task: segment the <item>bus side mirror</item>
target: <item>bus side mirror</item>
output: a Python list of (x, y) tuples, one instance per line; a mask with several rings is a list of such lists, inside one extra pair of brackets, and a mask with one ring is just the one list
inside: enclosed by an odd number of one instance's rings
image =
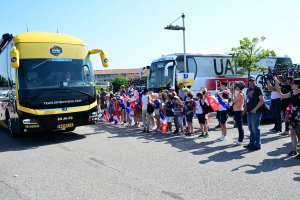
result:
[(100, 53), (100, 57), (102, 62), (103, 67), (108, 67), (108, 59), (107, 54), (104, 54)]
[(12, 68), (18, 68), (19, 66), (19, 52), (15, 46), (13, 46), (10, 52), (10, 61)]
[(90, 54), (94, 54), (99, 53), (100, 55), (100, 57), (103, 67), (108, 67), (108, 57), (107, 55), (103, 50), (99, 49), (92, 49), (94, 50), (90, 50), (89, 53)]
[(171, 66), (175, 66), (176, 65), (176, 61), (171, 62), (167, 63), (164, 69), (164, 76), (167, 77), (168, 77), (168, 68)]
[(168, 67), (170, 67), (166, 65), (164, 71), (164, 76), (167, 77), (168, 77)]

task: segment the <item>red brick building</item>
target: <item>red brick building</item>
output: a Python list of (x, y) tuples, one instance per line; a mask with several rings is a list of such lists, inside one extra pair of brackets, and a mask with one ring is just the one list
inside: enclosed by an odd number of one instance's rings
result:
[[(129, 69), (117, 69), (99, 70), (94, 70), (94, 74), (95, 78), (97, 84), (102, 85), (107, 85), (110, 81), (110, 80), (114, 78), (115, 76), (120, 75), (127, 77), (129, 79), (139, 79), (140, 68), (133, 68)], [(145, 76), (146, 70), (144, 70), (143, 73), (143, 77)]]

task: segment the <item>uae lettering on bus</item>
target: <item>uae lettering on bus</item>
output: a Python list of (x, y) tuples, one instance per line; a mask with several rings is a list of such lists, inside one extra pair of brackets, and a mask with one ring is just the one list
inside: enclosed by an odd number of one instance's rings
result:
[(77, 103), (83, 101), (81, 100), (65, 100), (63, 101), (55, 101), (43, 102), (45, 106), (46, 105), (51, 105), (60, 104), (73, 103)]
[[(213, 59), (214, 65), (214, 71), (216, 75), (222, 75), (233, 74), (231, 75), (235, 74), (238, 69), (238, 66), (232, 67), (231, 65), (231, 61), (230, 59), (226, 59), (224, 62), (223, 59), (219, 59), (219, 61), (220, 63), (217, 62), (217, 59)], [(225, 68), (224, 66), (225, 64)]]

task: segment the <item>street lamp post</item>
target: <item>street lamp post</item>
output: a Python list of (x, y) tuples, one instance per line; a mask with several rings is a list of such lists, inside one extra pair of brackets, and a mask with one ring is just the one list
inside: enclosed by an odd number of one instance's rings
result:
[[(185, 39), (185, 26), (184, 22), (185, 16), (183, 12), (182, 16), (181, 16), (177, 19), (171, 23), (166, 27), (163, 29), (170, 30), (182, 30), (183, 32), (183, 39), (184, 55), (184, 73), (187, 73), (186, 60), (186, 54)], [(173, 23), (179, 19), (182, 18), (183, 25), (182, 27), (178, 26), (179, 25), (173, 26), (172, 23)]]

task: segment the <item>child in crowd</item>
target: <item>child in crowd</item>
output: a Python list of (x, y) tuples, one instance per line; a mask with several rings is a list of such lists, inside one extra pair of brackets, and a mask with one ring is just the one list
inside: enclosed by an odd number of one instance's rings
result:
[(208, 112), (208, 105), (205, 101), (204, 95), (201, 93), (197, 93), (197, 95), (196, 95), (198, 100), (194, 103), (196, 103), (196, 115), (198, 119), (199, 125), (200, 123), (200, 128), (202, 133), (198, 136), (199, 138), (202, 137), (206, 138), (209, 137), (207, 123), (206, 115)]
[[(220, 88), (222, 88), (218, 91), (220, 92), (216, 92), (216, 96), (220, 95), (218, 94), (225, 90), (228, 91), (228, 95), (230, 91), (229, 90), (227, 87), (228, 86), (228, 82), (224, 82), (226, 81), (222, 82), (221, 83)], [(221, 128), (221, 125), (219, 120), (219, 124), (214, 128)], [(221, 118), (220, 117), (219, 115), (220, 115), (219, 111), (217, 111), (217, 119)]]
[(226, 105), (228, 105), (229, 98), (229, 94), (228, 90), (224, 90), (218, 95), (221, 97), (221, 101), (225, 103), (224, 104), (223, 106), (222, 103), (220, 103), (219, 108), (219, 116), (218, 120), (220, 123), (222, 135), (218, 139), (218, 140), (223, 141), (227, 140), (227, 129), (226, 125), (227, 119), (227, 110)]
[[(183, 111), (184, 105), (183, 103), (178, 96), (174, 96), (173, 98), (174, 104), (174, 122), (176, 129), (173, 133), (174, 134), (180, 134), (180, 135), (184, 134), (183, 125)], [(181, 131), (179, 133), (179, 127)]]
[(187, 99), (185, 103), (186, 111), (186, 120), (188, 124), (188, 133), (185, 135), (188, 136), (194, 135), (193, 124), (193, 118), (196, 108), (195, 103), (193, 99), (193, 95), (190, 93), (187, 94)]
[[(151, 115), (150, 113), (150, 117), (151, 121), (150, 119), (151, 122), (150, 129), (155, 130), (158, 128), (155, 126), (155, 119), (154, 121), (155, 116), (155, 112), (154, 111)], [(154, 94), (153, 91), (149, 91), (149, 100), (151, 104), (154, 104), (155, 97), (152, 95)]]
[(161, 108), (161, 100), (159, 99), (159, 95), (158, 93), (154, 93), (153, 95), (155, 98), (154, 103), (155, 107), (155, 111), (154, 111), (156, 122), (156, 126), (157, 128), (155, 129), (156, 131), (159, 130), (160, 126), (160, 116), (159, 112)]
[(172, 95), (170, 93), (168, 96), (167, 94), (167, 99), (165, 100), (167, 100), (165, 108), (166, 108), (166, 118), (168, 125), (168, 132), (165, 134), (172, 134), (172, 123), (174, 114), (173, 109), (174, 107), (172, 99)]

